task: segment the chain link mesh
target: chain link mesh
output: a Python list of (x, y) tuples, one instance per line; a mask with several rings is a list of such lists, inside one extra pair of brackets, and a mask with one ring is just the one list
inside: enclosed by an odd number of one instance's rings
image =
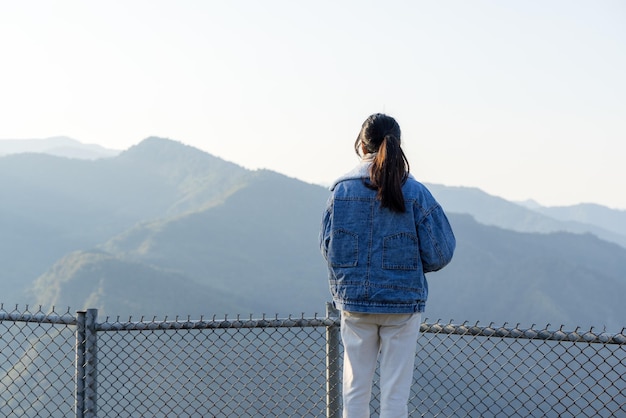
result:
[(418, 344), (416, 364), (416, 378), (419, 384), (415, 385), (411, 400), (412, 416), (450, 416), (511, 417), (626, 417), (626, 338), (625, 334), (600, 334), (541, 330), (485, 327), (445, 324), (423, 325)]
[(0, 305), (0, 417), (67, 417), (73, 415), (74, 401), (75, 320), (69, 311), (59, 316), (55, 311), (45, 314), (40, 310), (32, 314), (27, 306), (22, 313), (16, 309), (6, 312), (4, 305)]
[[(327, 330), (340, 324), (336, 318), (263, 319), (231, 320), (227, 318), (217, 320), (142, 320), (135, 322), (105, 321), (97, 324), (97, 399), (97, 415), (107, 417), (321, 417), (340, 415), (340, 402), (330, 410), (328, 381), (340, 386), (340, 375), (327, 375)], [(416, 351), (415, 379), (409, 405), (410, 416), (439, 417), (626, 417), (626, 335), (575, 331), (571, 332), (499, 327), (423, 323)], [(7, 312), (0, 304), (0, 417), (74, 417), (77, 323), (69, 311), (63, 314), (12, 310)], [(378, 414), (380, 394), (376, 374), (371, 406), (373, 417)], [(338, 356), (335, 363), (341, 370), (341, 345), (329, 351)]]
[(263, 324), (253, 320), (249, 326), (243, 322), (217, 321), (190, 323), (183, 330), (184, 323), (113, 324), (104, 332), (99, 333), (99, 410), (104, 416), (197, 417), (250, 417), (283, 416), (292, 417), (325, 416), (325, 328), (320, 321), (319, 327), (300, 326), (295, 323), (286, 327), (283, 321), (277, 320)]

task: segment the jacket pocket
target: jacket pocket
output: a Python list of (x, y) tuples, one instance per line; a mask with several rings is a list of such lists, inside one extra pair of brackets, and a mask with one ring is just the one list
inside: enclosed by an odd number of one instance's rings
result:
[(417, 270), (419, 263), (419, 245), (417, 237), (409, 233), (400, 233), (388, 236), (383, 239), (383, 246), (382, 265), (383, 269), (402, 270)]
[(329, 260), (332, 267), (353, 267), (357, 266), (358, 256), (358, 234), (342, 229), (338, 229), (331, 232), (328, 254)]

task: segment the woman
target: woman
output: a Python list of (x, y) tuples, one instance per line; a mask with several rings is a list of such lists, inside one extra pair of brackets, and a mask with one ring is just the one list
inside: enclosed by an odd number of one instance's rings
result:
[(334, 183), (324, 216), (320, 233), (320, 248), (328, 264), (330, 289), (335, 307), (341, 311), (341, 335), (344, 348), (343, 387), (343, 418), (368, 418), (372, 381), (378, 359), (380, 363), (381, 418), (408, 417), (408, 403), (414, 368), (416, 342), (428, 292), (425, 273), (441, 269), (450, 262), (455, 248), (455, 238), (445, 213), (425, 186), (415, 180), (409, 172), (409, 165), (400, 143), (400, 127), (392, 117), (382, 114), (373, 114), (364, 122), (355, 143), (355, 152), (363, 158), (357, 167)]

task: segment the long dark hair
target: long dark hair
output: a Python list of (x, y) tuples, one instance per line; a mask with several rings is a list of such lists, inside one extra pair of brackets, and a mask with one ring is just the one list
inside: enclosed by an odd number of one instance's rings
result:
[(409, 169), (409, 163), (401, 147), (401, 133), (399, 125), (394, 118), (384, 114), (377, 113), (368, 117), (363, 124), (360, 132), (355, 142), (355, 151), (361, 157), (362, 147), (369, 153), (377, 153), (371, 165), (369, 182), (365, 182), (366, 186), (377, 191), (377, 199), (381, 201), (381, 206), (399, 213), (406, 212), (402, 186), (408, 177)]

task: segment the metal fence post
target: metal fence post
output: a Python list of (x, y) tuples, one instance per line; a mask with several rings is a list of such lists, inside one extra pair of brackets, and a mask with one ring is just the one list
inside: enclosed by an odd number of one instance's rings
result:
[(88, 309), (87, 311), (77, 311), (76, 352), (76, 359), (75, 416), (78, 418), (95, 418), (97, 415), (97, 336), (96, 331), (97, 309)]
[(74, 409), (76, 418), (84, 418), (84, 397), (85, 361), (85, 325), (86, 311), (78, 311), (77, 314), (76, 339), (76, 350), (75, 373), (75, 405)]
[[(331, 325), (326, 328), (326, 389), (327, 397), (326, 401), (327, 407), (327, 418), (339, 418), (341, 414), (340, 399), (341, 395), (339, 374), (340, 374), (339, 359), (340, 327), (337, 325)], [(326, 314), (327, 318), (335, 320), (339, 317), (339, 313), (329, 301), (326, 305)]]

